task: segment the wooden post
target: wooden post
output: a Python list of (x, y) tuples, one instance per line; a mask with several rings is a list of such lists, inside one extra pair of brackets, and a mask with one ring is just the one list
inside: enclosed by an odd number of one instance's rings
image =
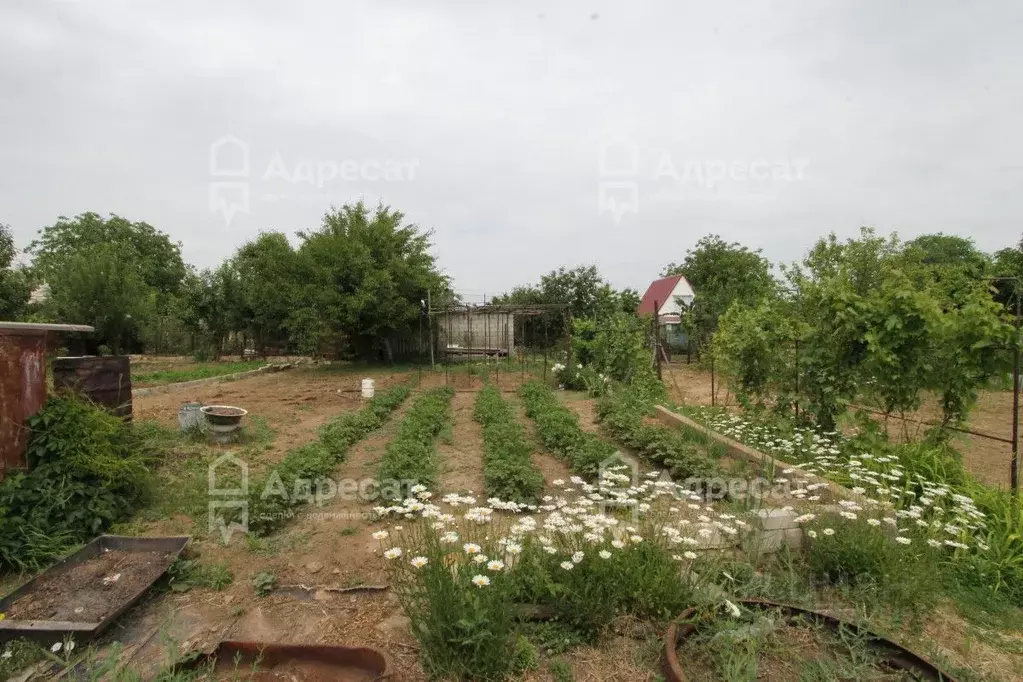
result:
[(655, 299), (654, 304), (653, 334), (652, 340), (654, 353), (654, 359), (658, 380), (662, 380), (662, 371), (661, 358), (658, 350), (660, 345), (659, 328), (659, 302)]

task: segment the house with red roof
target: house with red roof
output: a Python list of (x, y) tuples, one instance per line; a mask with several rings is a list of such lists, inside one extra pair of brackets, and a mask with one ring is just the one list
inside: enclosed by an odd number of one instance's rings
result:
[(695, 293), (688, 281), (683, 275), (674, 275), (653, 281), (645, 292), (637, 309), (638, 315), (655, 315), (655, 308), (658, 318), (658, 325), (662, 328), (665, 339), (669, 345), (684, 345), (687, 341), (681, 330), (681, 316), (684, 308), (691, 304), (695, 297)]

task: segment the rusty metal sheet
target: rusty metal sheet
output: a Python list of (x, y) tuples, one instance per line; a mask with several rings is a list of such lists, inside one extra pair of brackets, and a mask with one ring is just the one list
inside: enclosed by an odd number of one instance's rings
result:
[(0, 330), (0, 480), (6, 469), (27, 467), (24, 455), (28, 437), (25, 420), (41, 408), (46, 398), (46, 381), (45, 364), (46, 334), (43, 330)]

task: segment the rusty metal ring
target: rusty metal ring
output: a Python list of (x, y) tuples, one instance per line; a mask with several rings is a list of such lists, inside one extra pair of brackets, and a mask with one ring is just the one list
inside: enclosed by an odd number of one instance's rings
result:
[[(864, 628), (821, 612), (759, 599), (750, 599), (737, 602), (747, 608), (774, 609), (784, 612), (791, 618), (803, 616), (819, 624), (826, 625), (836, 631), (843, 627), (864, 638), (870, 646), (882, 654), (882, 661), (893, 668), (913, 674), (918, 679), (936, 682), (956, 682), (955, 678), (940, 670), (928, 660), (898, 644)], [(663, 669), (668, 682), (686, 682), (687, 678), (678, 659), (677, 648), (681, 641), (692, 634), (696, 628), (695, 624), (674, 622), (669, 627), (665, 634), (663, 658)], [(681, 613), (677, 621), (689, 619), (697, 612), (694, 607)]]

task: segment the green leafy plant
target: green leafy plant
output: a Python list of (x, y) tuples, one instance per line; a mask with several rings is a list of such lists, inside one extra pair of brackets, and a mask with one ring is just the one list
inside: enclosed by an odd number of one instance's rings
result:
[(134, 511), (146, 498), (153, 453), (130, 428), (117, 418), (71, 394), (51, 396), (39, 412), (28, 420), (30, 436), (26, 451), (30, 471), (8, 474), (0, 484), (0, 566), (31, 570), (70, 550), (74, 545), (87, 541)]
[(273, 573), (262, 571), (253, 576), (253, 584), (254, 594), (258, 597), (264, 597), (272, 593), (276, 586), (277, 582), (277, 578)]
[[(385, 392), (375, 396), (360, 411), (342, 414), (321, 428), (318, 441), (292, 449), (266, 478), (250, 485), (249, 502), (249, 531), (264, 535), (294, 516), (294, 507), (308, 503), (312, 495), (295, 494), (302, 491), (302, 482), (312, 483), (328, 476), (335, 466), (344, 460), (350, 447), (384, 423), (387, 418), (409, 395), (411, 389), (405, 384), (401, 384)], [(275, 494), (263, 494), (269, 490)]]
[(483, 425), (484, 448), (483, 453), (484, 483), (487, 496), (507, 501), (526, 502), (535, 502), (542, 492), (544, 483), (542, 474), (534, 467), (531, 458), (531, 448), (523, 428), (517, 421), (510, 407), (493, 385), (487, 384), (477, 395), (474, 410), (474, 419)]
[(530, 381), (522, 387), (521, 393), (527, 416), (534, 422), (540, 440), (548, 450), (568, 462), (574, 472), (588, 479), (596, 478), (601, 464), (616, 452), (616, 448), (593, 434), (585, 432), (580, 428), (577, 415), (559, 402), (550, 387), (539, 381)]
[(398, 428), (395, 438), (388, 445), (380, 466), (379, 479), (383, 481), (412, 481), (431, 488), (436, 482), (437, 467), (435, 447), (435, 440), (448, 418), (450, 403), (455, 391), (449, 386), (427, 390), (416, 399)]

